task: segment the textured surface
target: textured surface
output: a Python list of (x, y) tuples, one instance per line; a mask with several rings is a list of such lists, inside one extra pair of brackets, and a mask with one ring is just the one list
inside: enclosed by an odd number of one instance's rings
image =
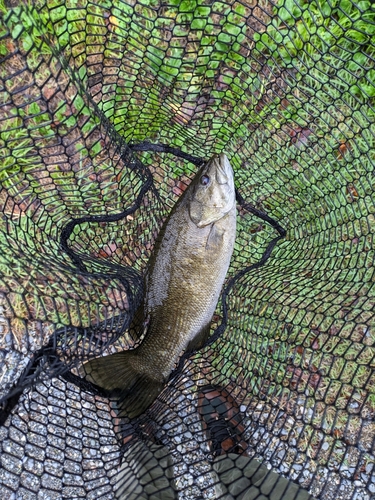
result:
[[(236, 187), (244, 203), (238, 206), (238, 232), (227, 281), (226, 310), (219, 302), (211, 330), (226, 321), (225, 333), (186, 363), (148, 413), (133, 425), (135, 440), (150, 419), (171, 451), (181, 498), (213, 498), (212, 477), (206, 440), (196, 411), (197, 387), (211, 381), (232, 389), (244, 411), (249, 448), (259, 459), (323, 499), (368, 500), (375, 495), (374, 453), (375, 381), (374, 261), (375, 13), (371, 2), (286, 0), (277, 2), (235, 1), (85, 1), (36, 0), (32, 5), (1, 8), (0, 57), (0, 361), (1, 395), (7, 395), (30, 359), (34, 367), (22, 376), (20, 388), (27, 387), (37, 376), (43, 380), (33, 389), (25, 389), (2, 428), (0, 498), (112, 498), (121, 452), (107, 400), (58, 376), (67, 367), (73, 369), (90, 355), (114, 352), (133, 345), (132, 335), (125, 332), (142, 297), (142, 275), (163, 221), (196, 172), (196, 165), (171, 153), (153, 150), (133, 152), (127, 146), (145, 141), (167, 145), (200, 159), (225, 151), (233, 166)], [(249, 205), (267, 214), (287, 231), (263, 266), (253, 268), (277, 234), (275, 227), (248, 211)]]

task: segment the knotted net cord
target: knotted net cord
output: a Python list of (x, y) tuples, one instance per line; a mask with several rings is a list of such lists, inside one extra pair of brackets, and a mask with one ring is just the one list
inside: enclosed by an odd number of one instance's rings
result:
[[(369, 1), (284, 1), (280, 2), (136, 1), (70, 2), (42, 1), (1, 5), (0, 145), (1, 221), (0, 253), (1, 395), (5, 398), (2, 417), (0, 486), (1, 498), (115, 498), (122, 483), (130, 490), (136, 464), (124, 471), (124, 457), (148, 455), (150, 436), (168, 451), (168, 458), (159, 460), (166, 477), (173, 477), (179, 498), (217, 498), (208, 439), (196, 408), (199, 388), (208, 383), (224, 386), (240, 402), (249, 454), (320, 498), (369, 499), (374, 495), (374, 203), (374, 9)], [(162, 223), (194, 174), (200, 160), (225, 151), (234, 169), (238, 204), (238, 234), (230, 270), (213, 322), (209, 345), (193, 355), (185, 356), (155, 404), (135, 422), (116, 422), (114, 403), (81, 379), (76, 367), (88, 357), (115, 352), (135, 345), (129, 326), (143, 295), (142, 277)], [(271, 218), (267, 221), (258, 218), (259, 212)], [(124, 442), (129, 435), (136, 448)]]

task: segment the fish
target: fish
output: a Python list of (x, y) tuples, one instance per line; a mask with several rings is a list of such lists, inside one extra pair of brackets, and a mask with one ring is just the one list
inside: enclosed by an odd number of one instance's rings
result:
[(140, 344), (135, 348), (91, 360), (83, 364), (83, 374), (89, 381), (102, 388), (117, 399), (118, 416), (134, 418), (143, 413), (154, 401), (163, 389), (183, 352), (192, 352), (202, 348), (209, 336), (212, 317), (216, 308), (231, 260), (236, 236), (236, 201), (233, 170), (227, 156), (223, 153), (213, 157), (201, 167), (172, 209), (157, 237), (145, 275), (145, 296), (138, 317), (143, 317), (145, 332)]

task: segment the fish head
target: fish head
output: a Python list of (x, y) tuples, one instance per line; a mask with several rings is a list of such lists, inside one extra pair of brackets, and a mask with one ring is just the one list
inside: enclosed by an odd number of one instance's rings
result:
[(235, 189), (234, 184), (233, 171), (229, 161), (226, 155), (222, 154), (215, 156), (204, 165), (198, 173), (193, 181), (193, 185), (191, 191), (191, 197), (189, 201), (189, 214), (191, 219), (199, 228), (204, 227), (215, 222), (223, 217), (232, 209), (235, 202)]

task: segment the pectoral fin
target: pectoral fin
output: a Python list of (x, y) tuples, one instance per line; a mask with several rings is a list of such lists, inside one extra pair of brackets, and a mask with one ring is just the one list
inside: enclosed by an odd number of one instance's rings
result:
[(207, 239), (206, 246), (206, 250), (213, 250), (217, 251), (217, 249), (221, 247), (223, 243), (224, 232), (222, 229), (218, 229), (217, 225), (213, 224)]

